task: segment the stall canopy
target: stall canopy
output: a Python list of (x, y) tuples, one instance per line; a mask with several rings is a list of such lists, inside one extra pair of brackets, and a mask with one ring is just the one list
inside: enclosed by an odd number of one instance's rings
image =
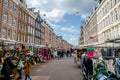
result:
[(107, 40), (107, 41), (99, 43), (95, 43), (89, 44), (79, 45), (79, 48), (91, 47), (100, 48), (120, 48), (120, 38), (116, 38), (116, 39)]
[(4, 45), (8, 44), (6, 45), (10, 44), (12, 45), (16, 44), (17, 41), (13, 40), (3, 39), (5, 38), (0, 38), (1, 43), (3, 41), (4, 41), (3, 45)]
[(42, 48), (46, 46), (44, 45), (35, 45), (35, 47), (40, 48)]

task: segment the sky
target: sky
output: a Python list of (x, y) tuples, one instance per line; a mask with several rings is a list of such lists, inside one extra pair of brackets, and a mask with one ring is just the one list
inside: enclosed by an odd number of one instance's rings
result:
[[(64, 40), (68, 41), (68, 43), (69, 43), (76, 46), (78, 45), (78, 41), (80, 36), (80, 27), (87, 18), (91, 13), (93, 10), (93, 6), (94, 8), (97, 4), (98, 3), (94, 1), (96, 0), (26, 0), (28, 8), (32, 8), (31, 7), (35, 8), (35, 11), (39, 10), (40, 12), (41, 17), (48, 22), (49, 26), (50, 24), (51, 26), (54, 30), (54, 31), (58, 36), (62, 36)], [(43, 15), (45, 14), (46, 16)]]

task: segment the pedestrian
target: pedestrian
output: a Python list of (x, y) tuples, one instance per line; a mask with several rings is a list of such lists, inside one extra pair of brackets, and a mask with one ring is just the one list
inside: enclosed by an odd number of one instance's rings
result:
[(69, 57), (69, 53), (70, 53), (68, 49), (66, 55), (68, 57)]
[(5, 76), (4, 79), (5, 80), (11, 80), (12, 74), (12, 69), (14, 69), (14, 65), (10, 57), (10, 53), (8, 52), (6, 52), (5, 55), (5, 60), (3, 64), (3, 67), (1, 71), (1, 75)]
[(26, 57), (26, 60), (24, 66), (25, 76), (25, 80), (27, 80), (28, 77), (30, 79), (28, 80), (32, 80), (31, 75), (30, 77), (31, 65), (28, 57)]
[(17, 80), (22, 79), (22, 70), (24, 66), (22, 60), (21, 62), (21, 58), (19, 58), (17, 64), (16, 63), (18, 74), (19, 72), (19, 75), (17, 79)]
[(82, 52), (84, 53), (81, 55), (80, 67), (82, 70), (84, 66), (84, 62), (86, 61), (84, 61), (86, 57), (86, 52)]

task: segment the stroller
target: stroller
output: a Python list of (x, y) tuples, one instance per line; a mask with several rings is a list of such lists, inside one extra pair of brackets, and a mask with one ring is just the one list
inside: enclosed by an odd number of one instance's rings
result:
[(95, 64), (94, 62), (93, 73), (93, 80), (119, 80), (115, 74), (107, 69), (107, 66), (104, 60), (99, 60), (99, 58), (96, 62)]

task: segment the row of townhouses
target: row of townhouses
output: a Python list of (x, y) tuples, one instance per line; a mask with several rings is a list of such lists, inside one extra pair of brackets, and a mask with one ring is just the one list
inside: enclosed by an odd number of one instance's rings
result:
[(51, 27), (46, 21), (41, 18), (39, 10), (37, 13), (36, 11), (35, 13), (34, 8), (27, 8), (26, 1), (24, 0), (0, 0), (0, 45), (5, 45), (9, 47), (7, 48), (11, 48), (8, 46), (11, 44), (20, 44), (29, 46), (44, 47), (61, 48), (67, 49), (72, 47), (72, 45), (67, 42), (68, 41), (63, 40), (61, 36), (57, 36), (54, 32), (54, 31)]
[[(108, 42), (115, 42), (113, 41), (119, 42), (120, 38), (120, 0), (98, 0), (99, 2), (99, 3), (94, 9), (94, 10), (83, 25), (81, 27), (79, 42), (79, 45), (101, 45), (105, 43), (106, 44)], [(108, 46), (112, 46), (112, 44), (108, 44)], [(115, 44), (114, 44), (115, 47), (119, 45)]]

